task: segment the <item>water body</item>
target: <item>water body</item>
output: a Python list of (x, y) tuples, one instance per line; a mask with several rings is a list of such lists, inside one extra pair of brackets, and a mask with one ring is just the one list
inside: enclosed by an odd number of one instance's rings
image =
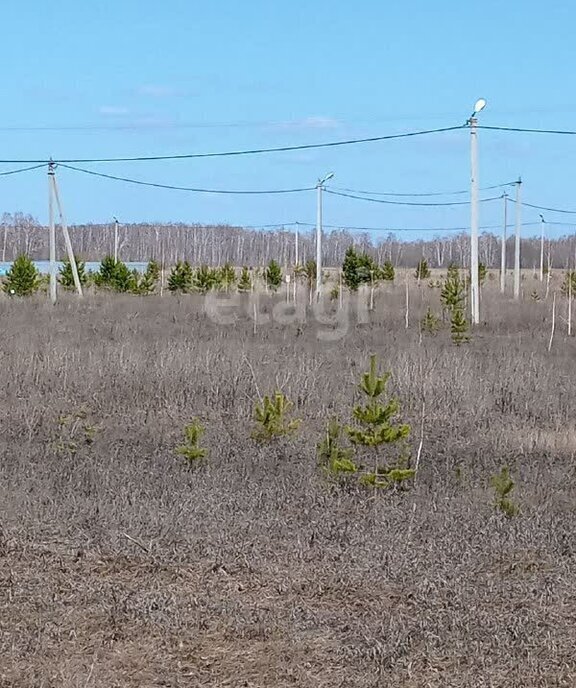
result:
[[(49, 274), (49, 268), (50, 264), (48, 260), (43, 260), (39, 261), (32, 261), (41, 274)], [(137, 269), (140, 272), (144, 272), (147, 266), (147, 262), (127, 262), (126, 265), (131, 270)], [(0, 260), (0, 276), (5, 275), (11, 267), (13, 261), (1, 262)], [(85, 262), (85, 270), (94, 272), (98, 271), (101, 262)], [(57, 261), (57, 270), (59, 270), (63, 262)]]

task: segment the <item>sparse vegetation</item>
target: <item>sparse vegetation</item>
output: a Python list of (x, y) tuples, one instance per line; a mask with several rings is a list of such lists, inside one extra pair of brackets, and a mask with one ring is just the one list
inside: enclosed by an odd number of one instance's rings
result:
[[(71, 686), (209, 685), (395, 686), (574, 685), (572, 650), (576, 639), (569, 601), (576, 595), (573, 556), (572, 480), (576, 409), (572, 385), (575, 339), (558, 336), (549, 355), (550, 320), (548, 304), (500, 297), (498, 285), (487, 282), (482, 294), (487, 323), (466, 347), (454, 348), (448, 336), (420, 337), (420, 325), (428, 309), (439, 312), (439, 292), (415, 287), (412, 268), (409, 277), (410, 322), (405, 328), (405, 289), (384, 286), (369, 321), (360, 322), (349, 294), (343, 308), (327, 303), (322, 322), (309, 312), (305, 322), (264, 321), (286, 294), (259, 294), (260, 324), (255, 328), (245, 299), (238, 299), (238, 319), (232, 326), (213, 322), (198, 292), (179, 298), (141, 297), (96, 290), (83, 300), (62, 290), (57, 308), (47, 307), (45, 294), (24, 300), (2, 297), (0, 382), (4, 393), (0, 472), (0, 678), (7, 686), (50, 685)], [(369, 434), (377, 428), (349, 419), (354, 404), (364, 408), (374, 399), (354, 387), (372, 350), (394, 375), (376, 401), (383, 406), (396, 396), (402, 405), (390, 425), (410, 425), (411, 469), (415, 469), (421, 422), (424, 416), (423, 443), (417, 478), (403, 481), (410, 490), (365, 488), (359, 481), (385, 482), (373, 467), (393, 468), (405, 453), (402, 440), (375, 447), (353, 443), (336, 418)], [(295, 403), (284, 419), (301, 418), (299, 429), (270, 442), (251, 440), (257, 389), (279, 390)], [(196, 445), (210, 454), (191, 463), (174, 452), (191, 417), (201, 418), (207, 432)], [(502, 475), (502, 465), (511, 467), (507, 477), (518, 485), (501, 496), (523, 509), (510, 517), (499, 507), (490, 476)]]

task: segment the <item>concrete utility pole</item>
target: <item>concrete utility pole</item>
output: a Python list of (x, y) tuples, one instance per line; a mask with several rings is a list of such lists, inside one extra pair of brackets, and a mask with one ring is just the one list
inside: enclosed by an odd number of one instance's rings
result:
[(473, 113), (468, 121), (470, 127), (471, 141), (471, 260), (471, 315), (472, 323), (476, 325), (480, 323), (480, 306), (478, 252), (479, 206), (478, 198), (479, 192), (479, 186), (477, 134), (477, 120), (476, 116), (486, 105), (486, 99), (479, 99), (475, 104)]
[(53, 197), (53, 180), (55, 173), (55, 165), (51, 160), (48, 166), (49, 205), (49, 277), (50, 281), (49, 286), (50, 299), (52, 304), (55, 305), (57, 300), (56, 269), (56, 243), (54, 218)]
[(514, 299), (518, 300), (520, 297), (520, 290), (521, 276), (520, 272), (521, 258), (520, 254), (521, 246), (520, 238), (521, 222), (521, 188), (522, 182), (520, 177), (516, 183), (516, 195), (515, 204), (516, 208), (515, 225), (515, 244), (514, 267)]
[(539, 278), (542, 283), (544, 276), (544, 253), (545, 231), (545, 222), (544, 218), (542, 214), (540, 214), (541, 224), (541, 232), (540, 255), (540, 265)]
[(334, 173), (330, 173), (323, 178), (318, 180), (316, 188), (317, 188), (317, 213), (316, 236), (316, 299), (319, 300), (321, 295), (322, 277), (322, 248), (321, 244), (322, 240), (322, 193), (326, 182), (334, 177)]
[(505, 191), (503, 195), (504, 205), (504, 216), (501, 249), (501, 264), (500, 287), (501, 293), (505, 293), (506, 279), (506, 252), (507, 230), (507, 207), (508, 195)]
[(296, 223), (295, 234), (295, 266), (297, 267), (299, 263), (299, 229), (298, 222)]
[(119, 223), (118, 219), (115, 217), (113, 218), (114, 222), (114, 260), (116, 264), (118, 261), (118, 233)]
[(76, 261), (73, 251), (66, 221), (65, 220), (55, 173), (53, 171), (51, 176), (54, 199), (56, 200), (59, 214), (61, 227), (73, 275), (73, 279), (78, 295), (82, 297), (82, 289), (78, 273)]

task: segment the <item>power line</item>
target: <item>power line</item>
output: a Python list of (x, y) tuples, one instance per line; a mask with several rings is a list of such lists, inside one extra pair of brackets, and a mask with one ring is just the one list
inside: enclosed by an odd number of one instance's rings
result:
[[(404, 227), (400, 228), (351, 226), (323, 224), (323, 228), (355, 231), (386, 232), (392, 233), (399, 232), (450, 232), (459, 231), (464, 232), (469, 230), (469, 227), (428, 227), (424, 228), (420, 227), (408, 228)], [(479, 227), (480, 230), (497, 229), (501, 229), (502, 225), (485, 225)], [(295, 223), (286, 223), (301, 225), (313, 228), (316, 224), (310, 223), (297, 222)], [(531, 226), (540, 225), (540, 222), (524, 222), (521, 226)]]
[(200, 193), (230, 195), (257, 195), (286, 194), (313, 191), (316, 187), (308, 187), (288, 189), (272, 190), (221, 190), (189, 187), (149, 182), (97, 172), (62, 163), (59, 163), (60, 167), (89, 175), (132, 184), (150, 187), (173, 190)]
[[(401, 193), (383, 192), (365, 191), (339, 187), (330, 187), (335, 190), (356, 194), (362, 194), (372, 196), (399, 197), (434, 197), (454, 195), (464, 195), (470, 193), (470, 189), (456, 191), (417, 193)], [(492, 190), (514, 185), (515, 181), (483, 187), (482, 186), (481, 191)]]
[(565, 214), (572, 214), (576, 215), (576, 210), (570, 210), (554, 208), (541, 206), (523, 202), (522, 203), (523, 206), (528, 207), (535, 209)]
[[(470, 205), (470, 201), (460, 201), (436, 203), (428, 203), (401, 201), (392, 201), (355, 195), (341, 192), (333, 191), (327, 188), (325, 192), (332, 195), (382, 204), (407, 206), (430, 207), (438, 207), (455, 206)], [(480, 202), (487, 202), (497, 200), (502, 197), (493, 197), (485, 199), (481, 199)]]
[[(145, 156), (91, 159), (68, 159), (52, 160), (56, 163), (80, 164), (85, 163), (137, 162), (172, 160), (240, 156), (268, 153), (296, 151), (344, 146), (378, 142), (382, 141), (407, 138), (453, 131), (464, 129), (466, 125), (455, 126), (426, 130), (414, 131), (396, 134), (365, 138), (344, 140), (323, 143), (307, 144), (288, 146), (208, 153), (199, 153), (157, 156)], [(32, 164), (39, 163), (48, 164), (51, 160), (0, 160), (0, 163), (17, 164)]]
[(576, 131), (566, 130), (556, 130), (536, 129), (512, 127), (477, 125), (477, 129), (483, 129), (487, 130), (511, 132), (530, 133), (565, 135), (576, 135)]
[(4, 172), (0, 172), (0, 176), (5, 176), (17, 174), (42, 168), (46, 167), (45, 163), (29, 167), (21, 168)]

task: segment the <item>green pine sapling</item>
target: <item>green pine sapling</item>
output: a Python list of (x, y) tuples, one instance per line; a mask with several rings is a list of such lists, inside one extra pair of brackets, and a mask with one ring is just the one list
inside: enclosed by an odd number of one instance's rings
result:
[(406, 424), (394, 424), (393, 419), (399, 411), (399, 401), (392, 397), (386, 401), (379, 399), (385, 394), (390, 372), (378, 376), (376, 356), (372, 355), (370, 359), (370, 371), (363, 374), (359, 388), (368, 399), (364, 405), (359, 404), (353, 408), (353, 415), (356, 422), (356, 426), (347, 426), (346, 431), (352, 443), (358, 448), (364, 448), (366, 454), (372, 453), (373, 468), (362, 477), (362, 483), (379, 487), (389, 487), (398, 486), (415, 475), (415, 471), (409, 468), (409, 458), (401, 452), (394, 457), (382, 457), (383, 446), (402, 445), (410, 432), (410, 426)]
[(191, 423), (184, 427), (184, 432), (185, 442), (176, 448), (176, 453), (184, 457), (191, 467), (195, 465), (207, 456), (207, 449), (199, 446), (200, 439), (204, 433), (204, 428), (198, 420), (194, 419)]
[(256, 426), (252, 434), (252, 438), (260, 442), (268, 442), (280, 437), (290, 435), (296, 432), (300, 424), (300, 420), (296, 419), (290, 419), (287, 417), (291, 412), (293, 405), (282, 392), (278, 391), (271, 397), (265, 395), (261, 403), (256, 404), (254, 410), (254, 418)]
[(515, 487), (515, 482), (511, 479), (508, 467), (504, 466), (499, 473), (492, 476), (490, 481), (494, 492), (494, 507), (508, 518), (511, 518), (519, 513), (519, 508), (511, 498), (511, 494)]

